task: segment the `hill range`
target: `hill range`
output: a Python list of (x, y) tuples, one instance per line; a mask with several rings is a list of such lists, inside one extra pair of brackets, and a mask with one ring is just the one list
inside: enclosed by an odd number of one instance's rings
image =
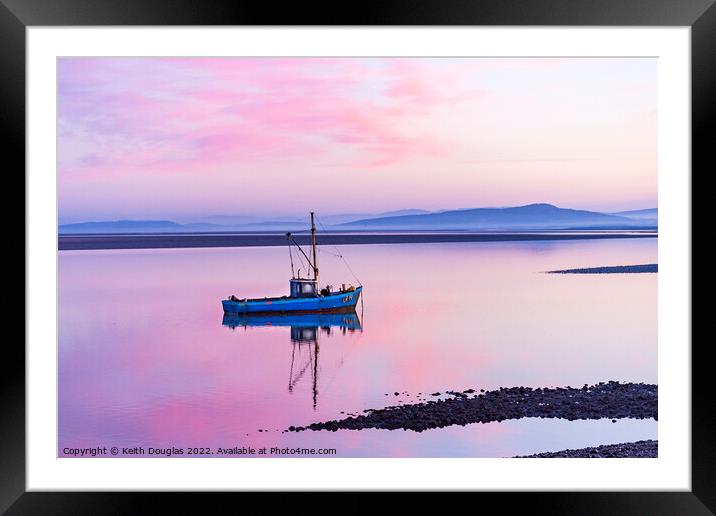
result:
[[(422, 230), (489, 231), (538, 230), (657, 229), (658, 208), (609, 213), (563, 208), (544, 203), (512, 207), (460, 209), (433, 212), (415, 209), (394, 211), (373, 216), (364, 214), (331, 215), (319, 218), (324, 222), (320, 229), (331, 231), (397, 230), (418, 231)], [(298, 217), (291, 217), (278, 220), (244, 216), (214, 216), (184, 223), (167, 220), (125, 220), (84, 222), (58, 225), (58, 234), (176, 233), (218, 232), (297, 231), (306, 230), (307, 222)]]

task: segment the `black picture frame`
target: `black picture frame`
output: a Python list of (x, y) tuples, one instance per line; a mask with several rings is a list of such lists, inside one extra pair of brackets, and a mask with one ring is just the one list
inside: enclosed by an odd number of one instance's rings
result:
[[(713, 162), (712, 137), (716, 116), (716, 0), (436, 0), (363, 2), (343, 5), (287, 2), (277, 5), (262, 2), (177, 0), (0, 0), (0, 123), (5, 163), (14, 163), (5, 172), (25, 170), (25, 29), (32, 26), (179, 25), (452, 25), (691, 26), (692, 46), (692, 169), (707, 173), (707, 163)], [(233, 501), (237, 495), (246, 501), (247, 493), (129, 493), (25, 492), (25, 350), (19, 339), (4, 338), (0, 399), (0, 512), (10, 515), (49, 514), (132, 514), (158, 510), (176, 513), (206, 512), (205, 504), (219, 497), (231, 513), (239, 509)], [(710, 401), (708, 339), (682, 343), (692, 349), (692, 491), (684, 492), (479, 493), (481, 506), (487, 499), (512, 510), (523, 508), (532, 513), (567, 514), (714, 514), (716, 510), (716, 448), (714, 444), (714, 405)], [(352, 500), (361, 495), (360, 505), (367, 511), (374, 495), (352, 494)], [(358, 504), (348, 502), (340, 510), (358, 510)], [(414, 499), (423, 504), (421, 495)]]

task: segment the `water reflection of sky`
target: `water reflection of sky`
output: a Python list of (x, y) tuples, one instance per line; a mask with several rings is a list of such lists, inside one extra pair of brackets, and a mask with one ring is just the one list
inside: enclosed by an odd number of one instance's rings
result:
[[(276, 444), (335, 446), (343, 456), (504, 456), (657, 436), (655, 421), (588, 421), (524, 420), (435, 430), (421, 433), (380, 431), (279, 433), (284, 428), (402, 402), (409, 403), (421, 392), (516, 386), (579, 385), (609, 380), (657, 382), (657, 275), (546, 275), (542, 271), (565, 268), (657, 262), (657, 240), (653, 239), (549, 242), (430, 244), (346, 246), (342, 249), (365, 287), (363, 311), (359, 305), (360, 328), (347, 329), (330, 321), (256, 324), (223, 324), (220, 300), (233, 293), (245, 297), (285, 294), (288, 288), (288, 257), (285, 248), (246, 248), (61, 252), (60, 257), (59, 429), (60, 447), (88, 445), (225, 446)], [(339, 261), (325, 253), (319, 256), (322, 278), (335, 286), (351, 278)], [(300, 325), (315, 330), (315, 341), (294, 338)], [(298, 380), (295, 374), (308, 364)]]

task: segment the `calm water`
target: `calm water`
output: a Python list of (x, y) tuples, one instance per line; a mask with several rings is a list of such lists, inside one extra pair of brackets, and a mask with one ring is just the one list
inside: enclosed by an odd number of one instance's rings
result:
[[(233, 293), (243, 298), (286, 294), (290, 272), (286, 247), (108, 251), (66, 251), (59, 254), (59, 456), (65, 447), (113, 446), (122, 447), (271, 447), (336, 448), (338, 456), (506, 456), (657, 437), (657, 424), (654, 420), (578, 421), (527, 419), (432, 430), (425, 432), (371, 430), (328, 432), (280, 433), (289, 426), (339, 418), (368, 409), (410, 402), (423, 392), (520, 386), (576, 386), (610, 380), (657, 383), (657, 274), (549, 275), (541, 272), (554, 269), (657, 262), (657, 239), (546, 242), (377, 245), (354, 245), (341, 248), (365, 287), (363, 307), (358, 306), (358, 316), (317, 321), (307, 318), (256, 321), (224, 320), (220, 300)], [(337, 286), (352, 278), (340, 260), (325, 252), (318, 255), (322, 280)]]

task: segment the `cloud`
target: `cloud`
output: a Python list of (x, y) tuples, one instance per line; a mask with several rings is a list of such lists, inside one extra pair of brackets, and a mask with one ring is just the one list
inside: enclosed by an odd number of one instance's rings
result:
[(58, 185), (61, 216), (77, 218), (163, 217), (170, 214), (212, 212), (217, 205), (237, 207), (248, 213), (281, 207), (287, 214), (313, 207), (318, 192), (323, 210), (388, 210), (411, 205), (427, 208), (514, 204), (546, 194), (555, 203), (587, 202), (590, 207), (606, 202), (626, 208), (656, 195), (656, 62), (653, 58), (573, 59), (477, 58), (63, 58), (58, 61)]
[(59, 67), (59, 159), (61, 175), (82, 176), (140, 173), (147, 170), (182, 173), (225, 166), (291, 158), (319, 159), (332, 153), (335, 145), (346, 147), (355, 167), (383, 167), (417, 155), (434, 155), (442, 150), (434, 136), (413, 130), (411, 122), (440, 106), (475, 97), (474, 91), (463, 96), (446, 86), (453, 79), (446, 74), (432, 73), (432, 64), (414, 60), (387, 60), (378, 68), (368, 59), (323, 59), (85, 58), (61, 59)]

